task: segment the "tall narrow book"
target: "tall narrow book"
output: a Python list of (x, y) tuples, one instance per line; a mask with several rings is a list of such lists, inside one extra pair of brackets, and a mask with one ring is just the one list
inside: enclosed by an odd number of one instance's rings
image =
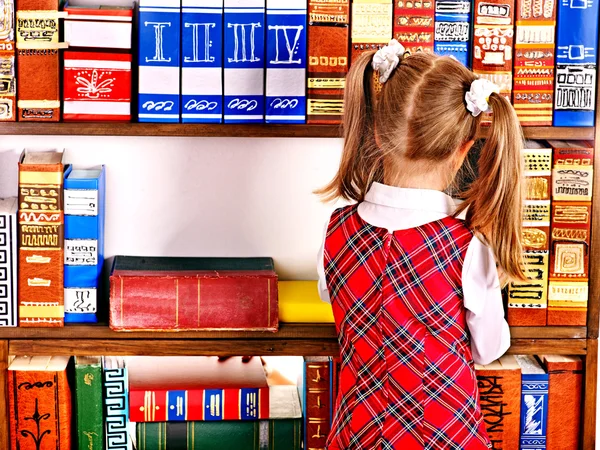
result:
[(65, 216), (65, 272), (64, 276), (65, 322), (71, 323), (98, 322), (98, 291), (102, 286), (102, 271), (104, 260), (104, 226), (105, 170), (104, 166), (88, 169), (76, 169), (68, 170), (65, 175), (64, 188)]
[(107, 356), (102, 358), (104, 389), (105, 423), (106, 450), (132, 450), (132, 442), (129, 435), (129, 387), (127, 372), (123, 358)]
[(520, 438), (520, 448), (524, 450), (546, 450), (546, 436), (548, 412), (548, 374), (543, 368), (534, 356), (517, 355), (516, 358), (521, 369), (522, 376), (521, 405)]
[(4, 199), (0, 199), (0, 327), (15, 327), (18, 323), (18, 318), (17, 314), (18, 308), (17, 282), (18, 260), (17, 219), (17, 214), (18, 200), (14, 197)]
[(76, 431), (78, 446), (79, 449), (93, 450), (105, 450), (104, 436), (103, 389), (101, 357), (75, 357), (75, 385)]
[(15, 9), (14, 0), (6, 0), (0, 17), (2, 24), (2, 31), (0, 34), (0, 75), (2, 82), (0, 85), (0, 121), (16, 121), (16, 77), (15, 54)]
[(71, 394), (67, 378), (66, 368), (70, 358), (62, 356), (38, 356), (34, 357), (18, 356), (13, 360), (8, 369), (8, 386), (10, 413), (10, 434), (11, 450), (40, 450), (44, 449), (61, 450), (71, 450)]
[(410, 53), (421, 51), (432, 53), (434, 48), (434, 39), (435, 25), (434, 21), (435, 11), (435, 0), (411, 1), (398, 0), (400, 1), (394, 1), (394, 23), (393, 28), (394, 38), (398, 40), (405, 48)]
[(19, 325), (27, 327), (55, 327), (64, 325), (64, 287), (63, 244), (64, 234), (63, 195), (63, 176), (62, 151), (31, 152), (27, 150), (23, 153), (19, 168)]
[(471, 16), (472, 2), (463, 0), (436, 0), (435, 5), (435, 21), (434, 50), (436, 54), (444, 56), (453, 56), (466, 67), (470, 67), (470, 50)]
[(392, 26), (393, 18), (393, 7), (392, 0), (352, 0), (352, 7), (351, 30), (351, 61), (354, 61), (360, 57), (362, 53), (372, 50), (377, 50), (383, 46), (388, 44), (392, 38), (393, 30)]
[(325, 448), (328, 435), (331, 428), (331, 423), (332, 419), (331, 414), (331, 359), (328, 357), (304, 357), (304, 370), (302, 387), (303, 391), (303, 398), (304, 440), (306, 448)]

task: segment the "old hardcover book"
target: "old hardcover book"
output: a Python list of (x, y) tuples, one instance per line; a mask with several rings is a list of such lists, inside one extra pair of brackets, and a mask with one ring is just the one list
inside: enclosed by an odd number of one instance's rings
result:
[(117, 357), (106, 356), (102, 357), (105, 415), (105, 426), (106, 450), (131, 450), (133, 446), (129, 433), (129, 387), (127, 372), (123, 358)]
[(517, 0), (516, 21), (516, 31), (514, 63), (514, 82), (513, 103), (522, 126), (552, 126), (552, 120), (554, 81), (555, 36), (556, 14), (556, 0)]
[(308, 63), (307, 124), (340, 124), (342, 120), (345, 79), (349, 65), (349, 32), (350, 4), (349, 0), (335, 1), (309, 0), (308, 9), (309, 22), (308, 33)]
[(16, 77), (15, 54), (15, 13), (14, 0), (5, 0), (3, 9), (0, 15), (0, 98), (0, 121), (16, 121)]
[[(192, 258), (140, 257), (116, 256), (110, 279), (110, 327), (115, 330), (134, 330), (138, 329), (171, 331), (184, 330), (253, 330), (276, 331), (278, 327), (278, 302), (277, 279), (272, 258)], [(146, 301), (150, 296), (154, 302)]]
[(434, 22), (435, 10), (435, 0), (422, 0), (418, 1), (404, 0), (394, 0), (394, 16), (393, 35), (405, 48), (406, 52), (413, 53), (419, 51), (423, 51), (433, 53), (434, 47), (434, 40), (435, 26)]
[(302, 403), (304, 415), (304, 436), (305, 448), (318, 449), (326, 447), (326, 442), (331, 426), (331, 359), (328, 357), (304, 357), (304, 370), (302, 387), (303, 393), (303, 399)]
[(597, 51), (599, 1), (574, 0), (572, 1), (562, 1), (558, 4), (556, 44), (556, 79), (554, 109), (554, 126), (593, 126), (595, 115), (597, 67)]
[(541, 356), (549, 377), (548, 392), (547, 449), (553, 449), (576, 450), (580, 448), (580, 435), (583, 370), (582, 358), (575, 356), (553, 355)]
[(64, 244), (65, 248), (64, 271), (65, 323), (98, 322), (98, 293), (102, 286), (102, 270), (104, 262), (105, 182), (105, 170), (104, 166), (87, 169), (70, 169), (66, 172), (64, 184), (65, 236)]
[(480, 404), (489, 437), (494, 450), (519, 450), (519, 431), (521, 404), (521, 370), (514, 355), (506, 355), (486, 366), (475, 365), (476, 370)]
[(520, 444), (520, 449), (542, 450), (546, 450), (546, 436), (548, 412), (548, 374), (534, 356), (517, 355), (516, 358), (521, 369), (522, 378), (521, 399)]
[(64, 321), (64, 293), (63, 240), (64, 236), (63, 195), (63, 176), (62, 151), (31, 152), (27, 150), (23, 153), (19, 167), (19, 326), (50, 327), (62, 326)]
[(17, 228), (17, 217), (18, 199), (15, 197), (4, 199), (0, 199), (0, 327), (16, 327), (18, 323), (18, 298), (17, 291), (18, 251)]
[(99, 6), (66, 4), (64, 10), (67, 14), (64, 21), (64, 32), (65, 40), (71, 48), (117, 49), (130, 52), (132, 47), (132, 29), (133, 9), (129, 7), (114, 7), (105, 5)]
[(71, 450), (71, 394), (67, 378), (66, 368), (70, 358), (63, 356), (38, 356), (34, 357), (18, 356), (13, 360), (8, 369), (8, 384), (10, 415), (10, 430), (11, 450)]
[(316, 281), (278, 281), (279, 307), (279, 318), (281, 322), (312, 323), (333, 323), (334, 321), (331, 305), (321, 300), (319, 296), (318, 289)]
[(244, 363), (241, 357), (233, 357), (222, 361), (215, 357), (134, 357), (126, 359), (129, 377), (130, 421), (135, 422), (193, 421), (250, 420), (269, 419), (269, 388), (265, 371), (259, 358), (255, 357)]
[(470, 45), (469, 41), (471, 32), (471, 16), (472, 2), (463, 0), (437, 0), (435, 3), (435, 21), (434, 50), (436, 54), (444, 56), (453, 56), (460, 62), (467, 67), (471, 66), (470, 55)]
[(383, 46), (388, 44), (393, 35), (392, 21), (393, 23), (393, 7), (392, 0), (352, 0), (352, 7), (351, 30), (351, 61), (355, 61), (363, 52), (371, 50), (377, 50)]
[(76, 430), (77, 440), (79, 449), (94, 450), (105, 450), (104, 434), (103, 391), (101, 357), (75, 357), (75, 386)]

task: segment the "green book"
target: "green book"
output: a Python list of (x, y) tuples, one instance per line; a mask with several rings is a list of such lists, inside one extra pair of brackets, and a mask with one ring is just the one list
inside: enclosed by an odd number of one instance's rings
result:
[(137, 450), (301, 450), (301, 419), (272, 419), (256, 421), (201, 421), (179, 422), (156, 422), (136, 423)]
[(103, 399), (102, 370), (100, 357), (75, 357), (75, 397), (77, 441), (79, 450), (104, 450), (104, 432)]

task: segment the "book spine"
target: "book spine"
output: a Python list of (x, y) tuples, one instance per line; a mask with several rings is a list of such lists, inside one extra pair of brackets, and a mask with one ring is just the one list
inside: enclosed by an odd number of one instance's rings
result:
[(18, 312), (18, 284), (17, 273), (18, 261), (17, 238), (17, 225), (16, 212), (8, 214), (0, 214), (0, 327), (16, 327), (18, 323), (17, 310)]
[(402, 44), (407, 52), (412, 53), (421, 51), (429, 53), (433, 53), (434, 47), (434, 41), (435, 25), (434, 21), (435, 11), (435, 0), (426, 0), (421, 2), (414, 2), (409, 6), (408, 2), (399, 1), (394, 3), (393, 32), (394, 38)]
[(72, 179), (67, 175), (65, 179), (64, 199), (65, 205), (65, 280), (64, 284), (65, 312), (65, 322), (70, 323), (97, 322), (97, 306), (98, 293), (102, 283), (102, 269), (104, 262), (104, 220), (105, 170), (103, 165), (99, 178), (85, 179)]
[(318, 0), (310, 0), (308, 7), (309, 24), (308, 31), (308, 41), (307, 124), (340, 124), (342, 120), (345, 80), (348, 69), (349, 59), (349, 0), (323, 2)]
[(159, 122), (178, 123), (180, 119), (180, 45), (181, 5), (180, 0), (139, 0), (139, 38), (138, 99), (138, 117), (140, 122)]
[(330, 368), (331, 361), (311, 361), (310, 358), (305, 358), (304, 367), (304, 387), (305, 391), (304, 414), (303, 418), (304, 422), (304, 438), (305, 448), (312, 449), (322, 449), (326, 448), (326, 442), (331, 426), (330, 408), (331, 388), (330, 377), (331, 373)]
[(525, 199), (523, 209), (524, 244), (526, 249), (523, 256), (530, 282), (511, 282), (508, 289), (508, 323), (512, 326), (542, 326), (546, 325), (547, 310), (549, 257), (548, 246), (548, 230), (550, 225), (552, 149), (524, 149)]
[(594, 126), (596, 95), (598, 19), (599, 9), (599, 3), (585, 0), (575, 0), (573, 1), (563, 1), (558, 4), (556, 46), (556, 80), (554, 106), (554, 126)]
[(15, 9), (14, 0), (6, 0), (1, 14), (2, 20), (2, 36), (0, 36), (0, 75), (3, 81), (2, 88), (0, 92), (0, 121), (16, 121), (16, 86), (15, 53)]
[(42, 449), (71, 450), (71, 396), (65, 371), (60, 372), (40, 371), (8, 371), (8, 384), (10, 415), (10, 428), (11, 450), (38, 450)]
[(352, 0), (352, 7), (351, 30), (351, 62), (357, 60), (364, 52), (372, 50), (377, 50), (388, 44), (393, 34), (392, 21), (393, 23), (393, 6), (391, 0)]
[(265, 0), (224, 0), (224, 123), (263, 123), (265, 119), (265, 91), (264, 87), (266, 47), (265, 42)]
[(64, 21), (64, 38), (71, 48), (116, 49), (131, 52), (132, 46), (132, 9), (120, 9), (104, 8), (100, 11), (92, 9), (84, 9), (76, 7), (72, 7), (67, 4), (64, 8), (67, 15)]
[(554, 91), (556, 4), (555, 0), (517, 0), (515, 53), (514, 58), (514, 82), (513, 103), (522, 126), (552, 126), (553, 95)]
[(63, 14), (58, 12), (58, 0), (17, 0), (16, 20), (17, 24), (17, 37), (16, 41), (17, 55), (17, 77), (19, 81), (19, 87), (17, 94), (18, 121), (29, 121), (58, 122), (60, 118), (60, 90), (59, 81), (60, 73), (59, 50), (63, 46), (59, 41), (59, 18)]
[(62, 203), (63, 195), (63, 164), (36, 166), (20, 164), (19, 175), (19, 322), (20, 326), (36, 326), (49, 327), (64, 326), (64, 277), (63, 256), (64, 220)]
[(278, 419), (269, 421), (270, 428), (269, 433), (269, 450), (302, 450), (302, 419)]
[(471, 9), (472, 5), (470, 1), (442, 0), (435, 1), (435, 20), (434, 43), (434, 50), (436, 54), (444, 56), (453, 56), (466, 67), (470, 67), (470, 44), (469, 42), (471, 30)]
[(306, 85), (307, 31), (307, 5), (306, 0), (267, 0), (267, 10), (266, 21), (267, 25), (266, 56), (266, 123), (306, 123)]
[(221, 123), (223, 116), (223, 58), (221, 47), (223, 40), (223, 0), (210, 0), (199, 3), (193, 0), (182, 0), (182, 56), (181, 67), (182, 123)]
[(106, 450), (132, 450), (132, 443), (129, 436), (129, 415), (128, 380), (126, 368), (105, 369), (103, 369), (104, 387), (105, 416), (106, 446)]
[(104, 450), (103, 396), (102, 379), (102, 370), (100, 365), (82, 365), (76, 364), (75, 369), (75, 376), (76, 384), (75, 388), (77, 435), (79, 449), (94, 450)]
[[(110, 279), (110, 325), (112, 329), (121, 330), (208, 330), (215, 329), (276, 331), (278, 327), (277, 284), (277, 275), (269, 270), (263, 275), (249, 275), (242, 271), (237, 274), (223, 273), (218, 277), (211, 276), (183, 277), (175, 273), (170, 276), (153, 276), (151, 287), (148, 282), (148, 277), (142, 275), (138, 276), (112, 275)], [(148, 309), (147, 296), (152, 296), (160, 307)]]
[(530, 450), (546, 450), (546, 436), (548, 409), (548, 374), (522, 374), (522, 383), (520, 433), (520, 448)]

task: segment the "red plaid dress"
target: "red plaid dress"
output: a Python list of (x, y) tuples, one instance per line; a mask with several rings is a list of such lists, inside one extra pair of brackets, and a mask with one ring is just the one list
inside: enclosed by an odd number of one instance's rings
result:
[(459, 219), (449, 217), (417, 227), (390, 233), (385, 229), (373, 226), (361, 219), (355, 205), (335, 210), (328, 228), (324, 251), (325, 272), (341, 348), (341, 370), (334, 419), (327, 446), (329, 450), (449, 449), (456, 450), (486, 449), (490, 446), (479, 405), (477, 385), (466, 325), (461, 282), (463, 260), (473, 234)]

